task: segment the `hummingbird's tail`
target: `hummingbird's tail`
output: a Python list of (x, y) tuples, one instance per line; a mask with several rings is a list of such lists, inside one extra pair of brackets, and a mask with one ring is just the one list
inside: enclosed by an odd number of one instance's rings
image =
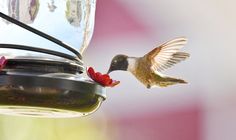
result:
[(171, 85), (180, 84), (178, 83), (183, 84), (187, 84), (187, 82), (181, 79), (174, 78), (170, 77), (163, 77), (163, 79), (159, 84), (159, 86), (164, 87), (166, 87)]

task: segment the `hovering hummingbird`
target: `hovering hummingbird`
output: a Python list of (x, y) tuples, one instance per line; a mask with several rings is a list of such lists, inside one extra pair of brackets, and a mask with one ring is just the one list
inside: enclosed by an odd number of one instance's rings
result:
[(167, 86), (176, 84), (181, 83), (185, 84), (186, 82), (184, 80), (167, 76), (161, 73), (164, 70), (170, 67), (179, 62), (184, 60), (190, 56), (189, 54), (184, 52), (180, 52), (180, 49), (187, 43), (187, 39), (183, 37), (181, 37), (169, 41), (155, 48), (151, 51), (145, 55), (141, 57), (131, 57), (124, 55), (117, 55), (113, 58), (109, 68), (108, 73), (119, 70), (131, 72), (136, 78), (148, 88), (155, 87), (153, 86), (167, 87)]

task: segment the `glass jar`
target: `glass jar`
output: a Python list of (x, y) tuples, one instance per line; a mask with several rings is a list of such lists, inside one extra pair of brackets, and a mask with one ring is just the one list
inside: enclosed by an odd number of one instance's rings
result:
[[(9, 16), (15, 19), (32, 27), (60, 40), (66, 44), (73, 47), (81, 53), (83, 53), (88, 46), (92, 36), (93, 32), (95, 16), (96, 0), (0, 0), (0, 11)], [(28, 31), (5, 20), (0, 20), (0, 42), (3, 43), (17, 44), (24, 45), (40, 47), (70, 53), (56, 44), (42, 38)]]

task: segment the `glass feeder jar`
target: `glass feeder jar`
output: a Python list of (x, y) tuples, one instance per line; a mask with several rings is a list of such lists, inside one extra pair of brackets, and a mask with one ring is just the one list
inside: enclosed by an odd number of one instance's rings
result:
[(0, 0), (0, 56), (7, 57), (7, 63), (0, 73), (0, 114), (6, 114), (21, 115), (43, 117), (76, 117), (89, 114), (97, 110), (105, 99), (105, 88), (99, 85), (94, 82), (82, 77), (81, 74), (85, 71), (83, 66), (82, 55), (88, 46), (92, 36), (94, 25), (96, 4), (96, 0)]

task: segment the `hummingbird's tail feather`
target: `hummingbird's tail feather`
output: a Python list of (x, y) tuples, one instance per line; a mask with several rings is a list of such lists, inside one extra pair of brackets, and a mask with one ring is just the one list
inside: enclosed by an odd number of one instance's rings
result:
[(160, 87), (166, 87), (171, 85), (180, 84), (187, 84), (187, 82), (181, 79), (174, 78), (170, 77), (163, 77), (163, 79), (159, 84)]

